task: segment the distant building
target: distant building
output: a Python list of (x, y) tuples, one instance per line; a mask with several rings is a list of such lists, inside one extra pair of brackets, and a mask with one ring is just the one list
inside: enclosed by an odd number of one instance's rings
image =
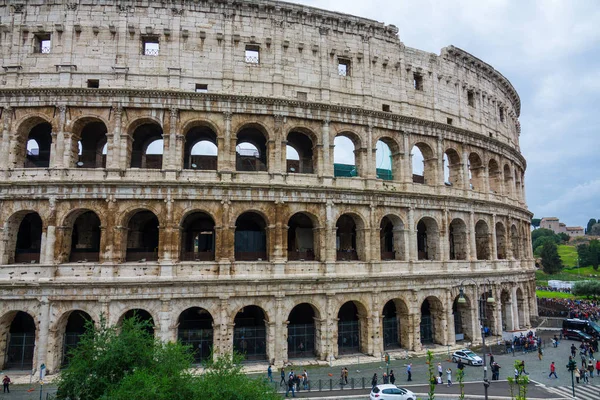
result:
[(543, 217), (540, 223), (540, 228), (551, 229), (555, 234), (561, 233), (565, 233), (572, 237), (580, 236), (584, 236), (584, 228), (580, 226), (571, 227), (567, 227), (566, 224), (560, 222), (557, 217)]

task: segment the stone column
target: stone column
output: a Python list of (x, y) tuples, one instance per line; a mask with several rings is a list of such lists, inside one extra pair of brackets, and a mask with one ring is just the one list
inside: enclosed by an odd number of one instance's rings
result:
[(328, 200), (326, 206), (326, 225), (324, 239), (324, 246), (322, 246), (322, 253), (325, 263), (335, 263), (336, 259), (336, 229), (335, 222), (337, 222), (333, 220), (333, 201)]
[(469, 231), (469, 244), (470, 260), (473, 261), (477, 261), (476, 239), (475, 226), (475, 221), (474, 212), (472, 211), (470, 212), (469, 221), (469, 225), (468, 229)]
[(377, 222), (377, 204), (371, 202), (369, 215), (370, 221), (369, 241), (370, 255), (370, 261), (381, 261), (381, 256), (380, 233), (380, 226)]
[(335, 358), (338, 352), (337, 345), (337, 316), (333, 308), (333, 304), (335, 296), (335, 293), (328, 293), (326, 300), (326, 308), (325, 335), (324, 352), (326, 360), (330, 360)]
[(452, 296), (450, 290), (446, 290), (445, 295), (446, 299), (445, 300), (447, 305), (446, 308), (447, 335), (446, 340), (446, 345), (452, 346), (456, 344), (456, 340), (454, 323), (453, 306), (452, 308), (453, 302)]
[(376, 179), (376, 147), (373, 143), (373, 127), (370, 123), (367, 127), (367, 140), (364, 147), (365, 151), (364, 152), (366, 161), (364, 165), (366, 169), (365, 171), (362, 171), (362, 175), (366, 178), (371, 179)]
[(440, 249), (440, 259), (443, 263), (450, 259), (449, 236), (449, 224), (448, 217), (449, 213), (447, 207), (443, 211), (442, 227), (440, 225), (440, 233), (439, 237)]
[(274, 351), (270, 357), (273, 365), (283, 365), (288, 359), (287, 338), (288, 336), (286, 319), (283, 315), (283, 303), (284, 295), (275, 295), (275, 307), (274, 336), (270, 338), (274, 345)]
[[(65, 147), (70, 150), (70, 134), (66, 147), (65, 144), (65, 133), (64, 131), (65, 127), (67, 106), (63, 105), (59, 105), (56, 107), (58, 112), (55, 118), (56, 120), (52, 125), (53, 130), (50, 156), (50, 160), (49, 164), (50, 168), (59, 168), (70, 167), (70, 165), (64, 165)], [(53, 132), (55, 128), (57, 131)]]
[(44, 296), (40, 299), (39, 318), (39, 326), (36, 330), (36, 335), (35, 346), (37, 353), (37, 362), (34, 360), (33, 368), (38, 369), (47, 362), (48, 352), (49, 330), (50, 310), (50, 306), (48, 297)]
[(438, 172), (437, 177), (438, 185), (441, 186), (445, 186), (445, 179), (444, 175), (445, 171), (444, 164), (444, 155), (443, 140), (442, 138), (438, 138), (437, 143), (437, 148), (438, 166), (437, 170)]
[(372, 348), (370, 353), (377, 357), (384, 353), (384, 344), (382, 338), (382, 309), (379, 303), (379, 297), (380, 293), (374, 292), (372, 295), (372, 301), (373, 305), (371, 308), (371, 316), (369, 336), (372, 338), (371, 343)]
[(231, 202), (228, 198), (224, 198), (221, 202), (223, 211), (222, 212), (222, 224), (219, 231), (215, 226), (216, 234), (217, 234), (215, 246), (215, 258), (219, 264), (219, 276), (222, 278), (229, 278), (231, 271), (231, 263), (234, 259), (234, 245), (235, 225), (231, 225), (230, 218), (230, 212)]
[(40, 263), (45, 264), (54, 264), (54, 254), (56, 239), (56, 200), (53, 196), (49, 200), (49, 204), (50, 214), (47, 222), (45, 240), (42, 241), (42, 245), (40, 251)]
[(329, 177), (334, 177), (334, 158), (333, 156), (334, 146), (332, 138), (330, 136), (330, 119), (324, 119), (322, 125), (322, 164), (319, 169), (320, 172), (320, 176)]
[[(235, 153), (235, 145), (232, 150), (231, 143), (231, 128), (232, 112), (223, 112), (224, 128), (221, 135), (217, 136), (218, 156), (218, 160), (217, 158), (218, 165), (217, 167), (218, 171), (231, 171), (235, 170)], [(233, 162), (231, 161), (233, 156)]]
[(517, 290), (516, 286), (511, 286), (510, 290), (512, 310), (513, 330), (517, 330), (521, 328), (521, 321), (519, 320), (518, 299), (516, 294), (516, 290)]
[(282, 137), (283, 133), (284, 116), (280, 114), (276, 114), (273, 116), (274, 120), (274, 129), (272, 133), (272, 137), (269, 137), (268, 170), (271, 173), (280, 174), (285, 172), (285, 163), (282, 164), (282, 160), (286, 160), (286, 148), (282, 146), (282, 141), (286, 139)]
[(408, 214), (408, 227), (407, 231), (409, 236), (408, 241), (408, 245), (406, 249), (407, 255), (407, 259), (412, 262), (413, 261), (417, 261), (418, 257), (418, 251), (416, 233), (415, 223), (414, 216), (414, 207), (410, 206)]
[[(497, 248), (498, 240), (496, 230), (496, 214), (492, 214), (492, 218), (491, 235), (492, 239), (491, 243), (492, 247), (491, 258), (493, 260), (498, 260), (498, 255)], [(506, 244), (506, 239), (505, 242)]]
[(123, 109), (120, 105), (116, 104), (112, 106), (110, 115), (112, 120), (108, 128), (107, 139), (108, 147), (107, 145), (106, 166), (107, 170), (118, 170), (120, 167), (120, 155), (121, 151), (120, 147), (121, 143), (120, 139), (122, 127), (122, 119)]
[(412, 157), (411, 150), (412, 149), (408, 148), (409, 144), (409, 137), (407, 133), (403, 133), (403, 140), (404, 152), (401, 157), (402, 169), (402, 182), (407, 183), (412, 183), (413, 179), (412, 178), (413, 173), (412, 166)]
[(467, 150), (463, 150), (463, 155), (462, 153), (463, 161), (463, 177), (464, 189), (467, 190), (471, 190), (471, 183), (469, 177), (469, 154)]
[(177, 316), (173, 316), (172, 313), (171, 300), (166, 298), (160, 300), (161, 302), (161, 308), (158, 314), (159, 316), (159, 326), (160, 330), (158, 336), (162, 341), (167, 342), (176, 342), (178, 333), (177, 320)]
[(234, 325), (233, 321), (229, 321), (228, 309), (229, 303), (229, 297), (223, 296), (219, 298), (219, 321), (215, 324), (214, 337), (215, 355), (231, 354), (233, 349), (233, 337)]
[(8, 160), (8, 156), (11, 152), (10, 146), (11, 140), (11, 134), (10, 130), (14, 112), (12, 107), (6, 105), (2, 110), (2, 128), (0, 146), (0, 154), (3, 154), (4, 156), (0, 158), (0, 170), (5, 170), (9, 168)]
[(177, 153), (178, 149), (178, 142), (177, 138), (178, 134), (177, 129), (177, 123), (179, 112), (178, 108), (170, 108), (168, 123), (164, 125), (168, 126), (168, 131), (163, 133), (163, 162), (162, 169), (167, 170), (181, 170), (181, 165), (177, 165), (180, 158)]

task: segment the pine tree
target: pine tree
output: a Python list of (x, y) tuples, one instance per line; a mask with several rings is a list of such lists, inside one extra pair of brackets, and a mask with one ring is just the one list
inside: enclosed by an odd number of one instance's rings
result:
[(559, 255), (558, 254), (557, 245), (552, 242), (546, 242), (543, 246), (541, 251), (542, 265), (544, 272), (548, 274), (553, 274), (559, 272), (563, 269), (563, 265)]

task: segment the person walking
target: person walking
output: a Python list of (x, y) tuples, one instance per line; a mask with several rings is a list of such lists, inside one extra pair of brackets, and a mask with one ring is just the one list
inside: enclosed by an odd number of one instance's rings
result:
[(285, 396), (287, 398), (290, 391), (292, 392), (292, 397), (295, 397), (295, 387), (294, 376), (290, 376), (287, 385), (287, 390)]
[(550, 372), (549, 377), (550, 379), (553, 374), (556, 379), (558, 379), (558, 378), (556, 374), (556, 370), (555, 363), (554, 360), (550, 365)]
[(271, 383), (273, 382), (272, 370), (272, 366), (270, 365), (269, 365), (267, 370), (268, 378)]
[(440, 379), (443, 375), (443, 369), (441, 363), (438, 363), (437, 368)]
[(597, 376), (600, 376), (600, 360), (599, 358), (596, 362), (596, 366)]
[(539, 361), (542, 361), (543, 355), (543, 351), (541, 346), (538, 346), (538, 357)]
[(347, 386), (348, 383), (349, 372), (347, 368), (347, 367), (344, 367), (344, 381)]
[(577, 384), (581, 383), (580, 382), (580, 377), (581, 375), (579, 369), (576, 367), (574, 371), (574, 376), (576, 380)]
[(285, 369), (286, 368), (282, 367), (280, 373), (281, 378), (280, 382), (280, 386), (286, 384), (285, 375)]
[(590, 378), (593, 378), (594, 366), (592, 359), (590, 358), (588, 361), (587, 369), (589, 374)]
[(345, 384), (344, 381), (345, 372), (343, 367), (341, 370), (340, 381), (340, 385), (344, 385)]
[(302, 375), (303, 379), (303, 388), (304, 390), (308, 390), (308, 374), (306, 369), (305, 368)]
[(451, 368), (447, 368), (446, 372), (447, 378), (447, 385), (448, 387), (452, 386), (452, 372)]
[(5, 375), (2, 382), (3, 384), (3, 393), (10, 393), (9, 386), (11, 383), (11, 379), (6, 375)]
[(574, 358), (576, 355), (577, 349), (574, 344), (572, 344), (570, 350), (571, 348), (571, 356)]
[(395, 377), (394, 372), (395, 371), (391, 370), (390, 369), (389, 380), (391, 384), (395, 384), (395, 379), (396, 381)]
[(589, 375), (587, 369), (582, 369), (580, 373), (582, 377), (584, 383), (588, 384), (589, 382)]
[(407, 370), (406, 368), (408, 378), (407, 381), (412, 381), (412, 363), (409, 363), (407, 366)]
[(372, 385), (372, 389), (374, 389), (377, 385), (378, 377), (377, 379), (377, 375), (376, 372), (373, 376), (371, 383)]
[(384, 372), (383, 374), (382, 381), (383, 379), (383, 384), (388, 384), (389, 382), (389, 378), (387, 374), (387, 373)]

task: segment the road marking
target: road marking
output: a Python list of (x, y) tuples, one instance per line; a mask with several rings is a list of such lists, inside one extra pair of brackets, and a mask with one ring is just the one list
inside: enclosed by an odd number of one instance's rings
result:
[[(588, 385), (590, 384), (584, 385), (580, 384), (575, 386), (575, 398), (585, 400), (600, 400), (600, 391), (598, 386)], [(559, 386), (557, 387), (546, 387), (546, 389), (554, 392), (560, 395), (564, 396), (565, 399), (572, 399), (572, 386)]]

